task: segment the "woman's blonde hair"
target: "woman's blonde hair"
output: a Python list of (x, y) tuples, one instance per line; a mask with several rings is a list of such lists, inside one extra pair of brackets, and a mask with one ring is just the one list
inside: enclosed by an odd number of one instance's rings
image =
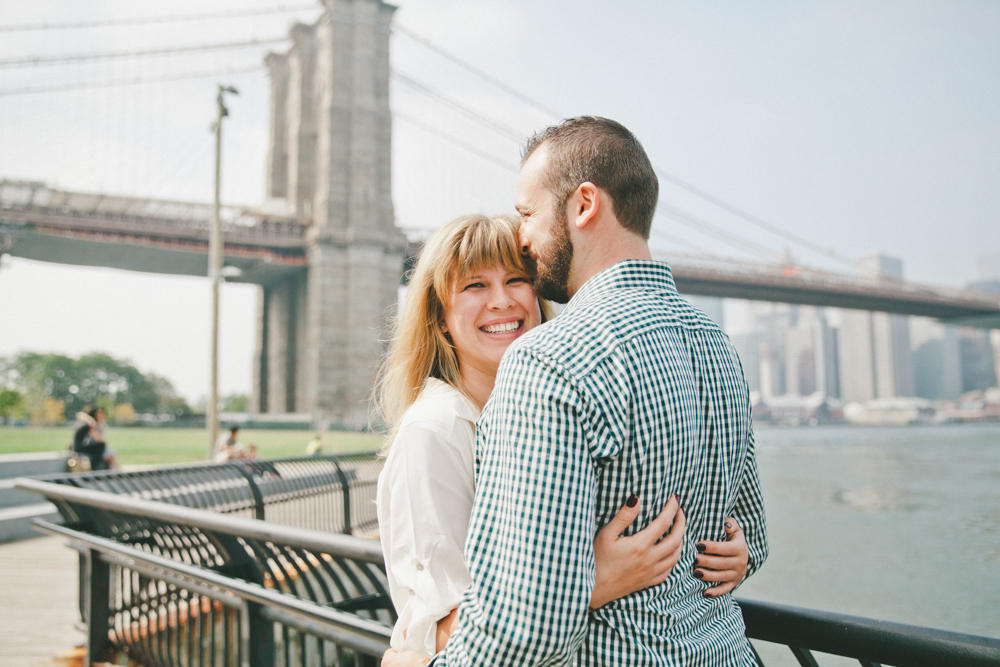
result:
[[(416, 400), (428, 377), (434, 377), (451, 385), (467, 396), (461, 377), (458, 359), (452, 341), (441, 329), (453, 284), (463, 276), (483, 268), (501, 265), (508, 271), (526, 276), (534, 283), (534, 266), (521, 252), (518, 238), (519, 218), (511, 215), (489, 217), (482, 215), (465, 215), (447, 223), (426, 242), (410, 278), (404, 305), (395, 319), (389, 350), (379, 371), (376, 384), (375, 403), (381, 422), (390, 428), (381, 454), (387, 454), (404, 413)], [(539, 301), (543, 322), (549, 318), (548, 303)]]

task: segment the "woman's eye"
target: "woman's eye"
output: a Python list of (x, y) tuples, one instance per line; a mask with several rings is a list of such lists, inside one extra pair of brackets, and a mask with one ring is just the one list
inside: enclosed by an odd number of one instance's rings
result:
[(529, 283), (528, 279), (524, 277), (515, 277), (508, 280), (508, 284), (512, 284)]
[(475, 282), (469, 284), (465, 286), (464, 290), (466, 290), (474, 288), (480, 288), (484, 287), (484, 284), (480, 282)]

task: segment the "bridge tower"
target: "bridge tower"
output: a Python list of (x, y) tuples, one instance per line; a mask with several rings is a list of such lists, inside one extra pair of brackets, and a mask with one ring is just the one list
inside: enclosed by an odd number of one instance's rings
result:
[(382, 352), (380, 329), (396, 300), (407, 240), (395, 226), (391, 192), (391, 119), (388, 101), (390, 25), (395, 7), (378, 0), (322, 0), (326, 10), (314, 25), (295, 25), (291, 30), (293, 45), (286, 54), (269, 54), (266, 60), (271, 77), (271, 114), (266, 186), (269, 205), (311, 222), (307, 238), (308, 267), (298, 274), (259, 288), (253, 407), (260, 413), (309, 413), (316, 422), (358, 428), (369, 424), (368, 409), (375, 369)]

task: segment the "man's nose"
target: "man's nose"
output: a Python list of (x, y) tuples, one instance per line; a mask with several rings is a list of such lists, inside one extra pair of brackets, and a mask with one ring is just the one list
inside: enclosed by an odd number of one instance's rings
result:
[(518, 232), (518, 236), (520, 245), (521, 253), (524, 255), (530, 255), (530, 244), (526, 237), (524, 233), (524, 226), (523, 223)]

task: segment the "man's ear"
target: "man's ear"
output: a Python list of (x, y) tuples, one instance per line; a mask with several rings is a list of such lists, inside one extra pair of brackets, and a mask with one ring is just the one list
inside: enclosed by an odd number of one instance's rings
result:
[(603, 203), (603, 194), (599, 188), (588, 180), (580, 185), (570, 198), (567, 208), (569, 220), (578, 229), (583, 229), (595, 222)]

